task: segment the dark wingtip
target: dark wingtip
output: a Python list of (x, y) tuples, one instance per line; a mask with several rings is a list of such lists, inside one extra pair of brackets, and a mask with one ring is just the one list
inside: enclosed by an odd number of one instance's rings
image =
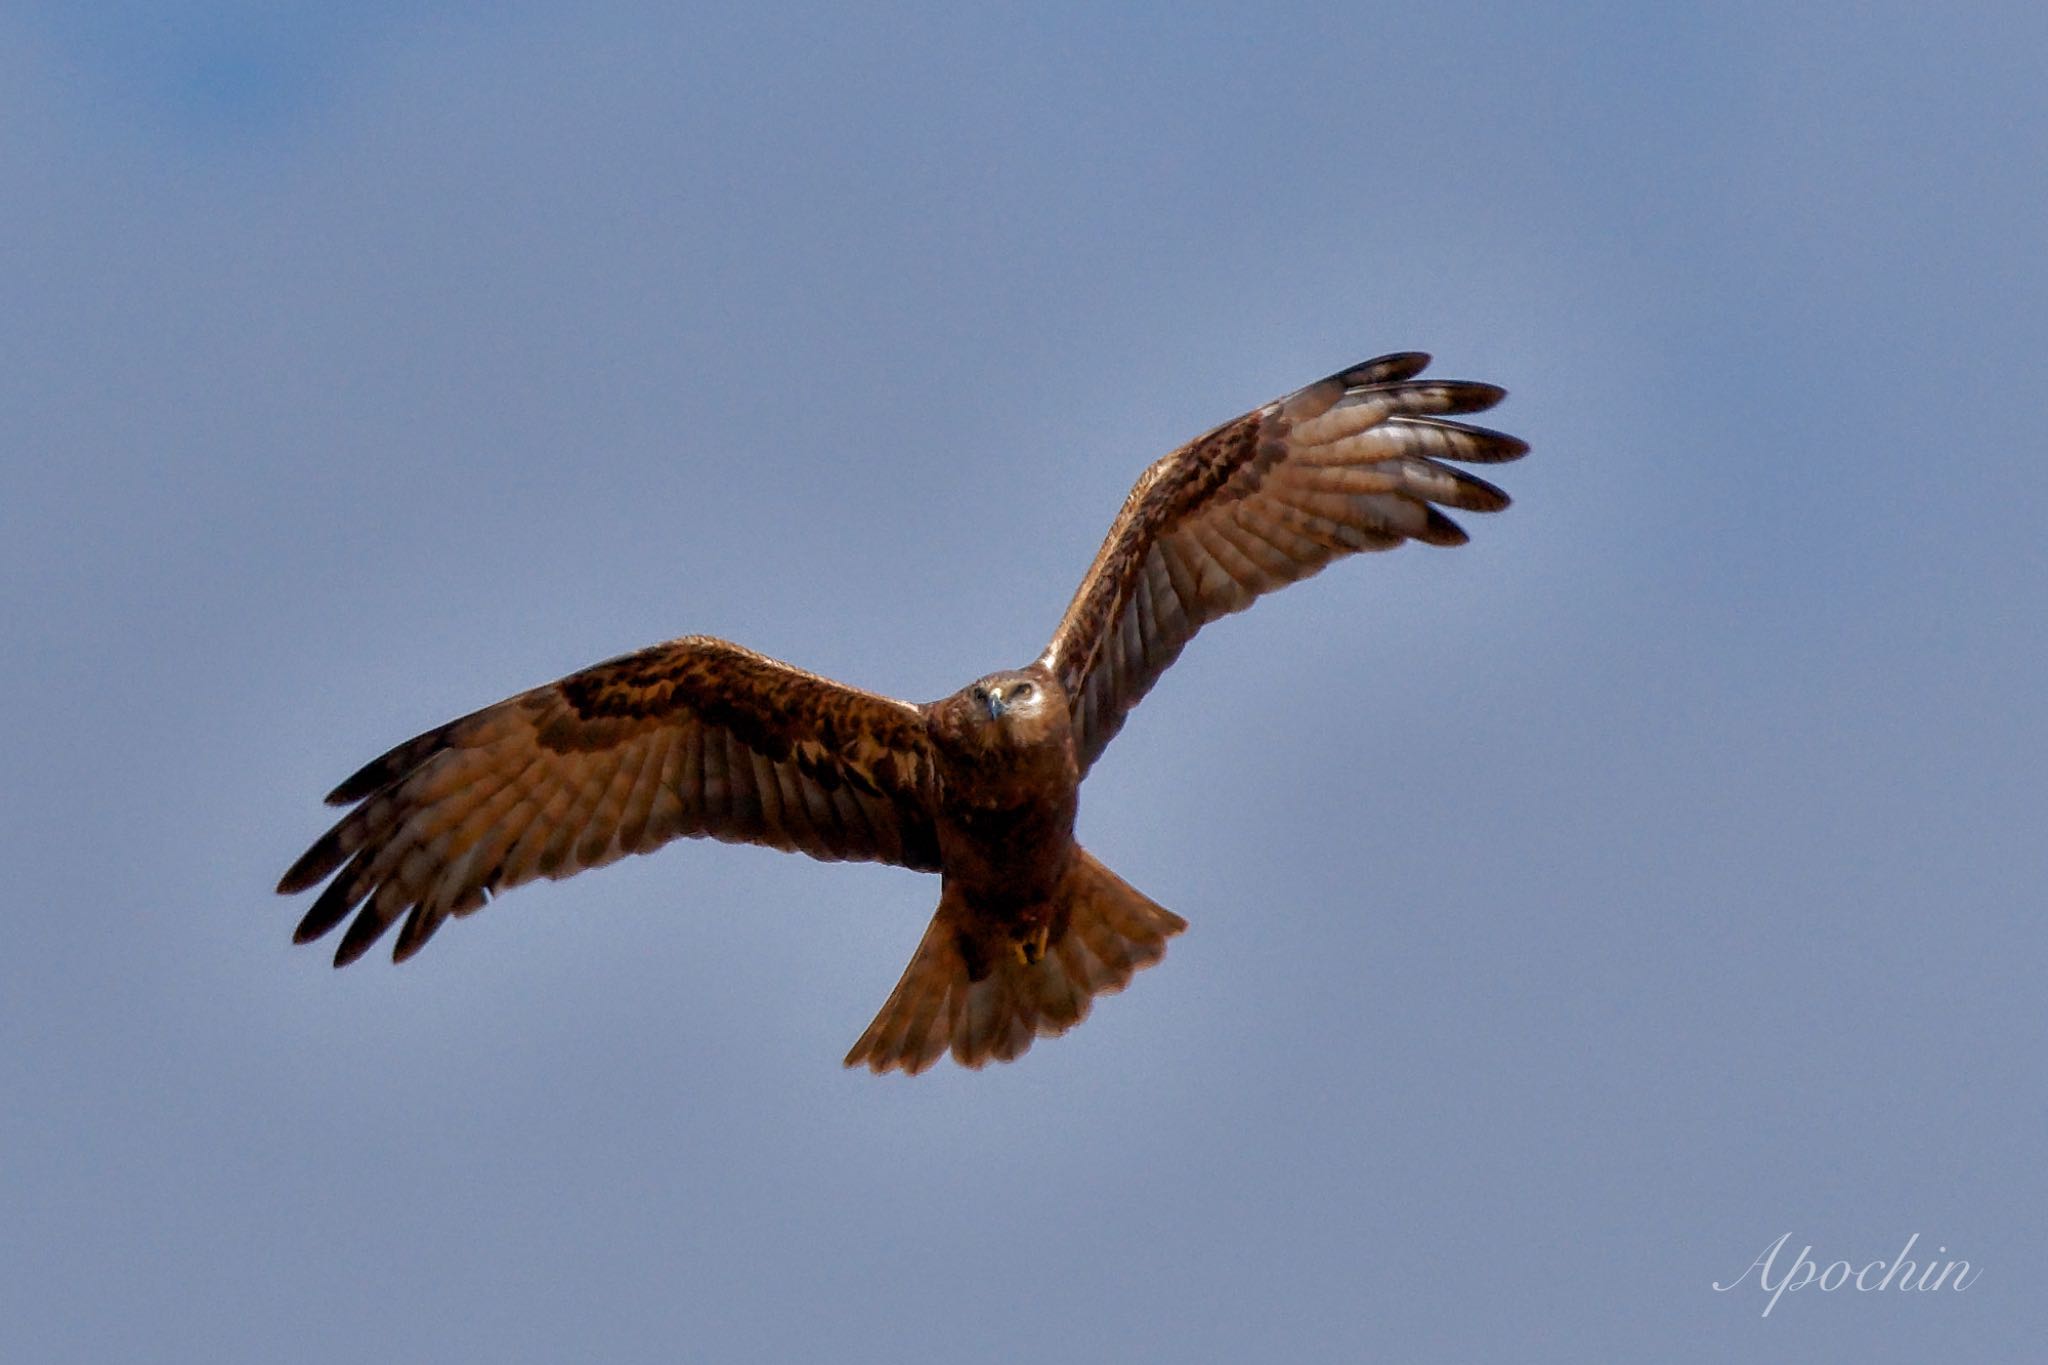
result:
[(294, 945), (302, 946), (314, 942), (329, 932), (334, 926), (332, 921), (323, 923), (316, 915), (318, 907), (314, 911), (307, 914), (295, 928), (292, 937)]
[(350, 924), (335, 952), (333, 964), (337, 969), (348, 966), (366, 954), (390, 926), (390, 921), (378, 915), (374, 903), (364, 907)]
[(1348, 388), (1408, 379), (1423, 371), (1431, 362), (1432, 357), (1427, 353), (1412, 351), (1387, 354), (1356, 364), (1331, 377)]
[(1389, 420), (1395, 423), (1454, 434), (1463, 448), (1439, 452), (1436, 458), (1469, 464), (1485, 464), (1504, 463), (1519, 459), (1529, 453), (1531, 447), (1525, 440), (1491, 428), (1444, 418), (1404, 414)]
[(296, 860), (280, 879), (275, 890), (280, 895), (292, 895), (309, 889), (323, 880), (339, 866), (344, 856), (339, 848), (338, 828), (324, 836)]
[(413, 906), (392, 949), (393, 963), (403, 963), (418, 953), (438, 929), (445, 918), (442, 914), (431, 911), (426, 903)]
[(331, 806), (345, 806), (355, 804), (378, 790), (403, 771), (397, 767), (397, 761), (409, 746), (401, 746), (363, 766), (325, 796), (324, 803)]
[(1461, 412), (1477, 412), (1492, 408), (1505, 399), (1507, 392), (1502, 386), (1482, 381), (1458, 381), (1457, 387), (1461, 390), (1459, 407), (1455, 410)]
[(1453, 475), (1463, 496), (1456, 504), (1460, 509), (1489, 514), (1505, 510), (1511, 505), (1512, 500), (1506, 492), (1490, 482), (1460, 470), (1451, 469)]
[(418, 735), (392, 748), (365, 764), (324, 797), (326, 804), (338, 806), (354, 804), (414, 770), (445, 745), (450, 734), (461, 722), (455, 721)]
[(321, 892), (294, 931), (294, 943), (306, 944), (324, 936), (337, 926), (361, 900), (368, 889), (364, 882), (363, 854), (358, 853), (345, 869)]
[(1469, 542), (1469, 536), (1461, 526), (1433, 506), (1425, 504), (1427, 516), (1427, 526), (1424, 532), (1415, 538), (1432, 545), (1448, 547), (1461, 546)]

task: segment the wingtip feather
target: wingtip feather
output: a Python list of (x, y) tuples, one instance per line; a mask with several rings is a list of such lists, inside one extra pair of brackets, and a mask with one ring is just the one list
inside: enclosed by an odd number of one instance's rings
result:
[(1457, 381), (1457, 387), (1464, 391), (1470, 406), (1460, 406), (1456, 411), (1469, 412), (1484, 411), (1497, 405), (1507, 397), (1507, 390), (1499, 385), (1483, 381)]
[(1405, 380), (1422, 372), (1432, 362), (1432, 355), (1417, 350), (1387, 354), (1356, 364), (1331, 377), (1347, 388)]
[(476, 717), (465, 717), (412, 737), (366, 763), (325, 796), (325, 803), (334, 807), (355, 804), (416, 769), (446, 745), (457, 729)]
[(1425, 529), (1413, 538), (1432, 545), (1446, 547), (1462, 546), (1469, 542), (1469, 535), (1461, 526), (1432, 505), (1423, 504), (1426, 516)]
[(331, 832), (298, 858), (282, 876), (275, 889), (279, 895), (294, 895), (309, 889), (323, 880), (339, 866), (343, 856), (338, 847), (338, 842)]
[(333, 964), (337, 969), (350, 965), (365, 955), (389, 927), (389, 921), (377, 914), (374, 903), (359, 912), (349, 926), (335, 952)]

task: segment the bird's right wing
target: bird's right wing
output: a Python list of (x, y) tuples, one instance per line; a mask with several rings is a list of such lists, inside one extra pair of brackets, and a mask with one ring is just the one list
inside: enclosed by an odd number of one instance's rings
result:
[(1488, 409), (1503, 397), (1503, 390), (1485, 383), (1415, 378), (1430, 360), (1417, 352), (1369, 360), (1214, 429), (1153, 464), (1133, 489), (1042, 658), (1070, 697), (1081, 766), (1086, 771), (1148, 690), (1203, 625), (1355, 551), (1387, 549), (1411, 539), (1437, 545), (1462, 545), (1467, 536), (1437, 506), (1487, 513), (1508, 506), (1504, 492), (1441, 461), (1488, 463), (1517, 459), (1528, 447), (1517, 438), (1447, 418)]
[(285, 873), (278, 890), (292, 895), (334, 876), (296, 930), (298, 943), (320, 938), (361, 906), (335, 954), (338, 967), (362, 956), (402, 913), (408, 916), (394, 948), (395, 961), (417, 952), (447, 916), (471, 913), (494, 892), (539, 877), (559, 878), (690, 835), (762, 844), (830, 860), (877, 860), (929, 871), (939, 866), (930, 792), (931, 759), (920, 708), (836, 683), (710, 637), (688, 637), (620, 657), (483, 709), (397, 746), (348, 778), (326, 800), (352, 810)]

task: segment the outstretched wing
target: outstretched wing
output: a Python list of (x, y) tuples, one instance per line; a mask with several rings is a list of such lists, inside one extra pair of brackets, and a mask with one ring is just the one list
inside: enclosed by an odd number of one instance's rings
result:
[(1496, 385), (1416, 378), (1430, 357), (1403, 352), (1365, 362), (1227, 423), (1156, 462), (1138, 480), (1041, 659), (1059, 678), (1071, 701), (1083, 772), (1200, 627), (1351, 552), (1392, 548), (1408, 538), (1439, 545), (1461, 545), (1468, 537), (1436, 505), (1474, 511), (1498, 511), (1509, 504), (1502, 490), (1440, 462), (1495, 463), (1525, 455), (1528, 446), (1512, 436), (1446, 419), (1491, 408), (1505, 395)]
[(929, 752), (919, 708), (831, 682), (718, 639), (692, 636), (623, 656), (498, 703), (408, 741), (368, 764), (328, 796), (328, 803), (355, 807), (285, 874), (277, 890), (290, 895), (334, 876), (297, 929), (295, 942), (316, 940), (357, 911), (334, 958), (338, 967), (361, 957), (403, 912), (408, 916), (394, 949), (394, 961), (412, 956), (448, 916), (474, 912), (494, 892), (539, 877), (560, 878), (688, 835), (762, 844), (830, 860), (875, 860), (935, 871), (939, 858), (928, 798)]

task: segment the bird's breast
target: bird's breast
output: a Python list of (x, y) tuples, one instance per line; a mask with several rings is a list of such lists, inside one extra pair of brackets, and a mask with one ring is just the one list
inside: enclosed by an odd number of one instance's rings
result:
[(947, 879), (979, 900), (1025, 903), (1049, 896), (1071, 857), (1078, 788), (1069, 768), (1043, 762), (1017, 765), (973, 764), (947, 774), (938, 824), (942, 869)]

